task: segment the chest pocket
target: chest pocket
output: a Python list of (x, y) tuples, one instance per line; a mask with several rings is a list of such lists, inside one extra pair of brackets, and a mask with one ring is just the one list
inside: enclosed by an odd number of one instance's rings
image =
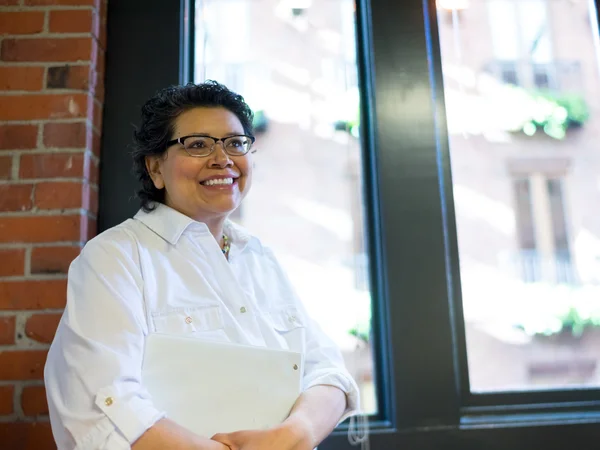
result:
[(272, 325), (277, 334), (286, 341), (288, 348), (293, 351), (304, 353), (305, 347), (305, 342), (306, 324), (295, 306), (289, 306), (269, 311), (267, 314)]
[(151, 314), (154, 331), (160, 333), (178, 335), (193, 335), (201, 337), (216, 338), (226, 338), (224, 327), (224, 323), (220, 306), (214, 306), (191, 308), (179, 308), (155, 312)]

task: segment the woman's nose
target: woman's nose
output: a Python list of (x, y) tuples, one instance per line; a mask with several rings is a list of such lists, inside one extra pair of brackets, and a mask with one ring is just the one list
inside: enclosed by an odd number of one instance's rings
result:
[(233, 163), (228, 154), (225, 152), (224, 147), (222, 142), (216, 142), (214, 150), (212, 154), (212, 159), (211, 164), (221, 166), (226, 166)]

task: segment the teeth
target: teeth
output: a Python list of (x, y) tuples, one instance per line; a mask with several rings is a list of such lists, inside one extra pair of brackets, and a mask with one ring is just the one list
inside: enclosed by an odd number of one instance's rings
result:
[(225, 178), (221, 179), (213, 179), (202, 182), (200, 184), (210, 186), (215, 185), (231, 185), (233, 182), (233, 178)]

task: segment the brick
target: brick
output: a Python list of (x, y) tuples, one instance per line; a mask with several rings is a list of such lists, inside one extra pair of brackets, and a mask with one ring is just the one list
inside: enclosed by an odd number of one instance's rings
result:
[(12, 157), (10, 156), (0, 156), (0, 180), (5, 179), (9, 179), (11, 178), (12, 168)]
[(82, 9), (78, 10), (60, 10), (50, 11), (49, 24), (49, 31), (55, 33), (89, 33), (93, 31), (93, 11), (90, 9)]
[(42, 343), (51, 343), (54, 338), (61, 316), (61, 314), (38, 314), (32, 316), (27, 320), (25, 332), (28, 337)]
[[(38, 125), (0, 125), (0, 149), (20, 150), (23, 149), (34, 149), (37, 145)], [(2, 78), (2, 69), (0, 66), (0, 81)], [(2, 88), (0, 85), (0, 91)]]
[(3, 446), (2, 448), (8, 450), (56, 450), (57, 448), (51, 432), (51, 427), (49, 422), (38, 421), (36, 422), (0, 423), (0, 441)]
[(86, 205), (86, 209), (91, 213), (97, 216), (98, 212), (99, 202), (99, 194), (98, 189), (93, 189), (89, 184), (85, 184), (83, 192), (83, 204)]
[(39, 178), (68, 177), (75, 178), (84, 176), (84, 153), (54, 153), (52, 154), (23, 154), (20, 158), (20, 170), (19, 175), (20, 179)]
[(90, 160), (89, 179), (90, 184), (96, 185), (97, 186), (99, 182), (99, 162), (97, 161)]
[(81, 208), (89, 209), (89, 202), (83, 192), (84, 189), (82, 183), (72, 182), (45, 182), (36, 184), (35, 197), (35, 205), (41, 209)]
[(42, 32), (44, 27), (45, 12), (40, 11), (19, 11), (17, 12), (0, 12), (0, 35), (9, 34), (33, 34)]
[(103, 50), (99, 50), (97, 55), (95, 68), (97, 72), (103, 76), (105, 73), (106, 52)]
[(62, 246), (54, 247), (37, 247), (32, 250), (31, 259), (31, 274), (55, 274), (60, 273), (67, 274), (71, 263), (79, 254), (81, 250), (79, 246)]
[(99, 7), (100, 0), (25, 0), (25, 5), (34, 6), (90, 6)]
[(19, 0), (0, 0), (0, 6), (12, 6), (17, 5), (19, 4)]
[(20, 350), (16, 351), (0, 351), (0, 380), (34, 380), (43, 378), (43, 368), (46, 360), (47, 350)]
[(91, 77), (90, 64), (84, 65), (65, 65), (49, 67), (48, 69), (47, 86), (48, 89), (65, 89), (88, 90), (90, 86), (90, 79)]
[(23, 211), (30, 210), (32, 206), (32, 198), (33, 185), (21, 184), (13, 185), (2, 184), (4, 185), (0, 185), (0, 212), (15, 211)]
[(103, 103), (104, 101), (105, 95), (104, 72), (94, 71), (91, 84), (91, 89), (94, 93), (96, 99)]
[(95, 219), (88, 217), (82, 217), (81, 233), (82, 237), (85, 237), (88, 241), (97, 235), (97, 222)]
[(14, 409), (14, 386), (10, 385), (6, 385), (4, 386), (0, 386), (0, 415), (8, 415), (13, 413)]
[(102, 141), (100, 132), (94, 130), (93, 132), (92, 141), (92, 151), (93, 155), (99, 158), (100, 158), (101, 154), (101, 147)]
[(87, 113), (87, 95), (83, 94), (31, 94), (33, 95), (13, 96), (0, 96), (0, 121), (4, 121), (58, 119), (62, 119), (86, 117)]
[(32, 91), (41, 90), (43, 86), (44, 67), (20, 67), (2, 66), (0, 69), (0, 90), (23, 90)]
[(101, 130), (102, 128), (103, 114), (103, 107), (97, 102), (93, 102), (93, 104), (89, 107), (92, 111), (93, 115), (93, 124), (96, 130)]
[(11, 345), (15, 343), (16, 320), (15, 316), (0, 316), (0, 345)]
[(7, 249), (0, 249), (0, 277), (11, 276), (20, 276), (24, 275), (25, 259), (25, 249), (19, 249), (9, 248)]
[(48, 148), (86, 148), (87, 130), (86, 122), (77, 122), (75, 123), (49, 123), (45, 124), (43, 132), (43, 138), (44, 146)]
[(93, 37), (85, 38), (37, 38), (3, 39), (1, 47), (1, 59), (5, 61), (16, 61), (20, 62), (35, 61), (42, 61), (46, 62), (59, 61), (86, 61), (96, 59)]
[(53, 308), (64, 308), (66, 300), (66, 293), (67, 279), (59, 279), (57, 280), (37, 280), (15, 281), (0, 281), (0, 310), (31, 310)]
[[(97, 40), (98, 44), (100, 44), (101, 30), (102, 21), (101, 19), (102, 7), (99, 5), (98, 9), (92, 10), (91, 25), (91, 31), (93, 37)], [(99, 3), (102, 4), (104, 0), (99, 0)], [(106, 49), (105, 45), (101, 48)], [(106, 26), (106, 22), (104, 22), (104, 27)]]
[(87, 228), (80, 215), (59, 216), (34, 216), (16, 217), (12, 216), (4, 217), (0, 217), (0, 243), (33, 243), (70, 241), (78, 242), (84, 239), (87, 234), (83, 234)]
[(29, 416), (44, 415), (48, 414), (48, 407), (45, 388), (42, 384), (39, 386), (27, 386), (23, 388), (21, 399), (21, 405), (24, 413)]
[(101, 0), (100, 10), (99, 17), (99, 25), (98, 23), (99, 30), (99, 34), (98, 38), (99, 40), (99, 44), (102, 49), (106, 50), (107, 46), (107, 39), (106, 41), (107, 31), (106, 23), (107, 17), (107, 0)]

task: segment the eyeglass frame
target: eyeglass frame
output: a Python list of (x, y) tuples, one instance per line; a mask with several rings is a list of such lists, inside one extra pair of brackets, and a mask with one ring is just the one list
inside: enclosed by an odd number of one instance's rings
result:
[[(167, 148), (177, 143), (181, 145), (189, 156), (196, 157), (206, 157), (212, 154), (214, 151), (218, 142), (221, 142), (224, 151), (227, 155), (232, 156), (244, 156), (249, 153), (256, 139), (253, 135), (233, 135), (222, 138), (219, 138), (207, 135), (201, 134), (193, 134), (180, 137), (167, 142)], [(215, 142), (210, 149), (210, 152), (205, 155), (193, 155), (189, 153), (184, 144), (184, 140), (193, 137), (201, 137), (210, 138)], [(225, 145), (225, 140), (237, 137), (244, 137), (249, 138), (251, 142), (246, 152), (241, 154), (237, 154), (233, 155), (228, 152)]]

